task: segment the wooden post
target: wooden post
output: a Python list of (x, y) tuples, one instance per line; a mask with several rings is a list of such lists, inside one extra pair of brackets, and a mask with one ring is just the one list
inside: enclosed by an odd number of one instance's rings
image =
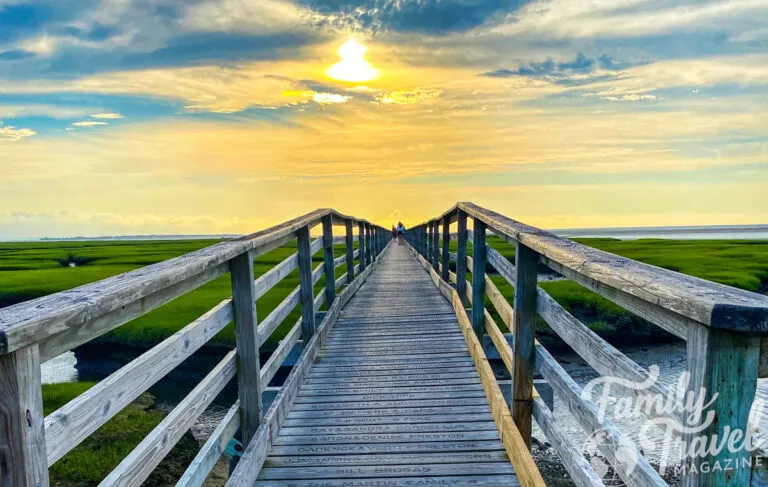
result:
[(467, 261), (467, 216), (465, 212), (457, 209), (457, 256), (456, 271), (457, 277), (456, 290), (465, 305), (467, 304), (466, 279)]
[(450, 240), (450, 216), (446, 215), (443, 219), (442, 226), (442, 271), (441, 276), (444, 281), (449, 282), (449, 267), (450, 257), (449, 253), (450, 247), (449, 248)]
[(728, 447), (728, 440), (739, 434), (747, 435), (749, 413), (754, 400), (757, 382), (760, 340), (759, 336), (708, 327), (703, 325), (693, 325), (689, 330), (687, 342), (688, 370), (690, 374), (689, 395), (707, 405), (715, 394), (719, 395), (710, 406), (703, 411), (701, 424), (706, 425), (707, 414), (714, 413), (711, 423), (703, 430), (685, 436), (684, 452), (703, 439), (708, 446), (714, 437), (724, 446), (717, 454), (708, 449), (704, 457), (699, 455), (683, 459), (682, 487), (724, 487), (749, 486), (751, 481), (750, 452), (743, 445), (743, 435), (734, 448)]
[(335, 283), (334, 252), (333, 227), (332, 216), (329, 214), (321, 218), (323, 233), (322, 239), (324, 258), (325, 288), (326, 298), (326, 302), (329, 307), (336, 298)]
[(49, 481), (44, 430), (44, 420), (41, 385), (40, 359), (38, 346), (35, 344), (0, 357), (0, 485), (11, 487), (49, 487)]
[(366, 223), (365, 225), (366, 243), (366, 261), (368, 265), (372, 263), (372, 249), (371, 232), (371, 228), (370, 224)]
[(432, 228), (432, 251), (431, 260), (432, 266), (437, 272), (439, 269), (438, 263), (439, 261), (439, 220), (434, 220)]
[(534, 331), (536, 312), (537, 284), (537, 278), (539, 254), (518, 242), (516, 249), (516, 275), (514, 301), (514, 327), (513, 334), (514, 338), (513, 356), (512, 399), (511, 414), (529, 450), (531, 446), (531, 436), (533, 403), (532, 394), (534, 370), (535, 348), (535, 340)]
[(314, 297), (314, 292), (312, 278), (312, 257), (310, 253), (310, 242), (309, 227), (305, 226), (297, 231), (298, 263), (300, 282), (300, 300), (302, 312), (302, 338), (305, 344), (312, 338), (315, 328)]
[(260, 375), (259, 339), (257, 331), (257, 321), (253, 263), (252, 252), (247, 252), (233, 258), (230, 262), (230, 271), (232, 290), (232, 302), (236, 336), (238, 394), (240, 402), (241, 434), (243, 443), (248, 444), (258, 428), (262, 417), (262, 409)]
[(347, 278), (347, 284), (351, 283), (354, 279), (354, 247), (353, 224), (352, 219), (345, 219), (345, 228), (346, 232), (345, 236), (346, 252)]
[(431, 263), (432, 243), (432, 223), (431, 221), (426, 224), (425, 233), (425, 244), (426, 248), (425, 255), (426, 260)]
[(472, 219), (474, 224), (472, 283), (472, 323), (474, 331), (481, 343), (484, 332), (485, 274), (486, 252), (486, 224), (477, 218)]
[(366, 256), (365, 236), (364, 223), (358, 221), (358, 238), (359, 256), (358, 256), (361, 274), (365, 270), (366, 266), (366, 262), (365, 254)]

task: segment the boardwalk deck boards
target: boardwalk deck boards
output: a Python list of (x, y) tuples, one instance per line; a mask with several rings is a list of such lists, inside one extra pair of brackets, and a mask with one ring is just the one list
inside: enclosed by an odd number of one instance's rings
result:
[(441, 296), (427, 273), (406, 247), (394, 245), (388, 248), (381, 263), (343, 310), (303, 384), (259, 475), (258, 486), (333, 486), (337, 485), (394, 486), (430, 485), (473, 486), (519, 485), (501, 441), (484, 393), (451, 304)]

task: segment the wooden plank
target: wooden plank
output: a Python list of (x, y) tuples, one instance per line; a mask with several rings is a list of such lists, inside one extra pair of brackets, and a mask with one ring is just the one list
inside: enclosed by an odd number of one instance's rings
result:
[(362, 402), (385, 402), (391, 400), (394, 395), (403, 401), (436, 400), (441, 399), (474, 398), (483, 397), (483, 390), (470, 390), (466, 391), (442, 392), (407, 392), (397, 393), (393, 391), (385, 393), (347, 394), (321, 395), (301, 395), (296, 399), (296, 404), (331, 403), (340, 403), (356, 401)]
[(260, 357), (259, 353), (260, 339), (257, 327), (253, 271), (253, 259), (251, 253), (246, 253), (232, 259), (230, 266), (232, 293), (232, 311), (235, 324), (237, 359), (237, 370), (238, 394), (241, 410), (241, 428), (244, 441), (249, 441), (258, 427), (262, 414), (260, 370)]
[[(386, 398), (386, 394), (394, 394), (403, 395), (404, 398), (411, 394), (422, 393), (433, 393), (442, 394), (454, 392), (458, 393), (467, 392), (474, 392), (481, 391), (481, 385), (476, 382), (472, 384), (448, 385), (438, 385), (412, 386), (378, 387), (370, 386), (348, 387), (344, 390), (339, 390), (335, 387), (315, 388), (308, 388), (302, 387), (300, 396), (308, 399), (321, 400), (325, 400), (327, 396), (339, 398), (345, 397), (345, 395), (362, 395), (369, 396), (374, 395)], [(439, 393), (435, 391), (439, 389)]]
[(368, 400), (358, 397), (346, 402), (314, 402), (310, 401), (294, 404), (294, 411), (322, 410), (361, 409), (367, 409), (422, 407), (465, 406), (487, 406), (488, 402), (484, 397), (475, 395), (472, 397), (458, 397), (452, 396), (448, 398), (411, 399), (405, 398), (401, 400), (397, 399), (379, 400)]
[(352, 420), (359, 419), (367, 420), (373, 417), (386, 419), (391, 418), (398, 422), (402, 418), (436, 415), (439, 417), (443, 415), (460, 413), (465, 415), (478, 414), (485, 414), (491, 412), (487, 403), (475, 405), (418, 407), (396, 407), (372, 409), (336, 409), (314, 410), (294, 410), (289, 413), (288, 419), (307, 420), (307, 419), (318, 420), (326, 419), (331, 420), (338, 419), (343, 420), (348, 419)]
[[(484, 487), (497, 487), (501, 485), (512, 487), (519, 486), (514, 475), (490, 475), (486, 476), (450, 476), (428, 477), (411, 477), (376, 479), (358, 478), (350, 477), (342, 479), (325, 479), (321, 481), (322, 487), (376, 486), (397, 487), (409, 487), (425, 485), (442, 485)], [(256, 482), (254, 487), (318, 487), (318, 481), (312, 480), (285, 480), (279, 481), (269, 480)]]
[[(255, 281), (255, 295), (257, 300), (270, 290), (283, 279), (289, 275), (292, 271), (298, 267), (298, 255), (297, 253), (290, 256), (272, 268), (267, 272), (258, 277)], [(322, 246), (322, 238), (317, 238), (310, 245), (310, 254), (314, 255)]]
[(51, 465), (80, 443), (159, 380), (199, 349), (234, 319), (231, 299), (226, 299), (184, 328), (118, 370), (91, 388), (45, 418), (45, 434), (47, 446), (47, 466)]
[(0, 355), (0, 423), (0, 485), (14, 487), (38, 486), (49, 487), (43, 419), (43, 409), (41, 389), (40, 355), (36, 344), (5, 355)]
[(484, 310), (485, 288), (486, 239), (486, 226), (480, 219), (474, 219), (473, 224), (474, 230), (473, 246), (472, 289), (472, 313), (471, 318), (474, 331), (476, 335), (482, 336), (484, 328)]
[(359, 255), (359, 264), (361, 272), (365, 270), (367, 266), (366, 257), (365, 225), (360, 221), (358, 224), (358, 246), (360, 254)]
[[(629, 485), (662, 487), (667, 485), (643, 455), (639, 453), (617, 428), (609, 418), (604, 417), (600, 409), (594, 402), (585, 398), (580, 387), (542, 346), (536, 346), (536, 368), (547, 380), (555, 392), (566, 404), (569, 410), (588, 433), (593, 435), (595, 443), (619, 476)], [(621, 455), (615, 454), (621, 447)]]
[(417, 423), (377, 424), (329, 425), (306, 425), (295, 427), (289, 427), (284, 424), (281, 430), (281, 436), (344, 435), (371, 434), (416, 433), (451, 432), (464, 432), (495, 431), (495, 423), (490, 419), (490, 415), (485, 415), (485, 421), (461, 422), (441, 422)]
[(296, 231), (297, 241), (298, 262), (300, 281), (300, 301), (302, 308), (302, 338), (306, 343), (313, 336), (315, 328), (315, 312), (313, 306), (314, 297), (311, 254), (309, 247), (309, 227), (302, 227)]
[[(532, 399), (535, 356), (534, 351), (538, 264), (538, 254), (519, 242), (516, 251), (516, 262), (517, 278), (515, 282), (513, 332), (515, 339), (513, 344), (512, 395), (512, 405), (511, 412), (516, 425), (529, 449), (531, 445), (532, 417)], [(485, 298), (483, 293), (481, 300)]]
[(493, 462), (500, 462), (507, 461), (506, 454), (502, 449), (495, 451), (485, 451), (456, 453), (452, 452), (441, 453), (401, 454), (340, 455), (285, 456), (275, 456), (269, 459), (269, 467), (302, 467), (356, 465), (411, 465), (447, 463), (451, 464)]
[(175, 487), (201, 487), (204, 483), (211, 471), (223, 454), (229, 442), (233, 437), (240, 425), (239, 416), (239, 402), (236, 402), (225, 415), (202, 447), (177, 483)]
[(278, 456), (313, 455), (313, 456), (339, 454), (378, 454), (387, 453), (408, 454), (454, 452), (471, 452), (498, 451), (500, 447), (498, 439), (491, 440), (463, 440), (453, 441), (397, 443), (378, 443), (299, 445), (276, 445), (270, 450), (270, 454)]
[[(263, 469), (258, 480), (291, 480), (355, 478), (368, 478), (413, 477), (463, 475), (467, 475), (467, 466), (463, 464), (440, 464), (438, 465), (404, 465), (382, 466), (356, 466), (352, 468), (344, 466), (339, 467), (329, 466), (312, 467), (304, 466), (300, 468), (284, 467), (271, 467)], [(478, 463), (474, 467), (485, 475), (510, 475), (514, 474), (512, 467), (508, 462)]]
[(559, 429), (551, 412), (544, 401), (539, 398), (534, 398), (533, 413), (536, 421), (559, 456), (571, 479), (579, 487), (604, 487), (601, 477), (597, 475), (578, 447)]
[(495, 249), (491, 247), (487, 247), (487, 257), (488, 261), (504, 279), (514, 287), (517, 278), (515, 266)]
[(406, 442), (404, 443), (434, 441), (470, 441), (498, 439), (498, 433), (494, 431), (482, 431), (478, 432), (449, 432), (427, 433), (394, 433), (333, 435), (285, 436), (280, 436), (275, 440), (274, 445), (321, 444), (319, 445), (334, 444), (379, 443)]
[(354, 261), (355, 255), (353, 229), (353, 222), (350, 218), (345, 221), (345, 238), (346, 250), (345, 254), (347, 266), (347, 283), (352, 283), (355, 277), (355, 266)]
[(378, 416), (371, 414), (364, 416), (347, 416), (341, 417), (337, 416), (317, 418), (296, 417), (290, 416), (282, 425), (287, 428), (329, 426), (358, 426), (381, 425), (412, 424), (437, 423), (472, 422), (478, 422), (489, 421), (490, 411), (486, 408), (477, 413), (452, 413), (443, 411), (439, 414), (427, 415), (386, 415)]
[(756, 332), (768, 332), (768, 297), (645, 264), (591, 248), (542, 230), (526, 225), (470, 203), (459, 203), (458, 207), (474, 217), (484, 220), (496, 234), (508, 241), (519, 241), (542, 256), (543, 262), (567, 277), (585, 285), (623, 306), (678, 335), (685, 336), (691, 320), (711, 327)]
[[(125, 486), (139, 486), (144, 481), (191, 426), (235, 375), (237, 358), (235, 351), (231, 351), (224, 358), (160, 423), (152, 432), (140, 442), (137, 446), (99, 485), (100, 487)], [(253, 283), (252, 277), (248, 282)]]
[(458, 217), (457, 224), (457, 262), (456, 269), (457, 281), (456, 288), (460, 296), (463, 303), (467, 303), (466, 286), (466, 279), (467, 235), (467, 216), (465, 212), (461, 210), (457, 210)]
[[(252, 250), (255, 257), (278, 247), (289, 240), (299, 228), (313, 224), (330, 210), (322, 209), (239, 239), (230, 240), (178, 257), (76, 288), (4, 308), (0, 312), (0, 355), (43, 340), (57, 334), (74, 330), (109, 313), (131, 305), (216, 267), (221, 273), (207, 276), (211, 280), (226, 271), (226, 263), (236, 256)], [(94, 328), (80, 338), (83, 343), (102, 334), (108, 330)], [(111, 326), (113, 321), (104, 321), (102, 325)], [(190, 289), (181, 289), (178, 295), (186, 293)], [(197, 282), (198, 287), (206, 282)]]
[(285, 360), (285, 359), (299, 340), (302, 332), (301, 318), (297, 322), (280, 342), (278, 346), (272, 354), (261, 370), (261, 384), (263, 388), (266, 388)]
[(258, 326), (257, 331), (259, 345), (263, 344), (267, 341), (274, 331), (294, 309), (300, 302), (300, 287), (297, 287), (275, 308), (272, 311)]

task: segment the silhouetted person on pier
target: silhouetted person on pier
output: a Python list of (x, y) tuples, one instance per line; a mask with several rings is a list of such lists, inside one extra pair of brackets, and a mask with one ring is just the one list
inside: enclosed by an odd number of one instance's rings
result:
[(405, 228), (402, 222), (398, 222), (397, 230), (397, 234), (398, 244), (400, 245), (404, 245), (404, 240)]

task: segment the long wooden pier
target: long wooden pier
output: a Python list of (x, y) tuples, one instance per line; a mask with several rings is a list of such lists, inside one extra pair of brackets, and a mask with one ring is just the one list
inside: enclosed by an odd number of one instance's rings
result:
[[(227, 487), (276, 486), (308, 487), (545, 485), (530, 452), (534, 421), (546, 436), (576, 486), (603, 486), (603, 475), (563, 431), (534, 386), (534, 372), (541, 375), (587, 434), (599, 440), (599, 452), (626, 486), (662, 486), (667, 485), (639, 448), (609, 419), (535, 337), (536, 319), (543, 320), (599, 374), (646, 387), (626, 387), (626, 397), (645, 402), (670, 397), (670, 391), (644, 369), (589, 329), (537, 285), (537, 269), (543, 265), (686, 341), (690, 379), (686, 393), (704, 395), (702, 417), (709, 421), (680, 439), (692, 444), (701, 439), (753, 434), (757, 379), (768, 377), (768, 298), (598, 251), (469, 203), (459, 203), (440, 216), (409, 229), (404, 246), (391, 241), (386, 228), (324, 208), (262, 231), (100, 281), (0, 310), (0, 487), (50, 487), (48, 468), (233, 322), (237, 344), (99, 485), (139, 487), (229, 382), (237, 381), (238, 398), (176, 484), (180, 487), (200, 487), (235, 436), (246, 446), (227, 482)], [(43, 413), (40, 365), (228, 273), (233, 295), (51, 414)], [(679, 464), (685, 487), (768, 485), (764, 444), (742, 445), (735, 449), (702, 449)], [(268, 316), (257, 316), (258, 300), (293, 271), (301, 281)], [(487, 334), (512, 377), (511, 401), (505, 400), (481, 344)], [(298, 251), (259, 277), (254, 275), (253, 259), (293, 241)], [(301, 353), (268, 410), (261, 405), (265, 389), (294, 349)], [(298, 306), (302, 314), (262, 365), (262, 346)], [(513, 263), (486, 242), (488, 231), (516, 246)], [(654, 418), (677, 424), (691, 418), (683, 411), (655, 408)], [(515, 288), (510, 304), (487, 273), (492, 272)], [(311, 239), (313, 228), (321, 227), (322, 238)], [(313, 255), (322, 251), (321, 263), (313, 268)], [(505, 337), (497, 320), (512, 334)], [(456, 253), (449, 251), (455, 235)]]

